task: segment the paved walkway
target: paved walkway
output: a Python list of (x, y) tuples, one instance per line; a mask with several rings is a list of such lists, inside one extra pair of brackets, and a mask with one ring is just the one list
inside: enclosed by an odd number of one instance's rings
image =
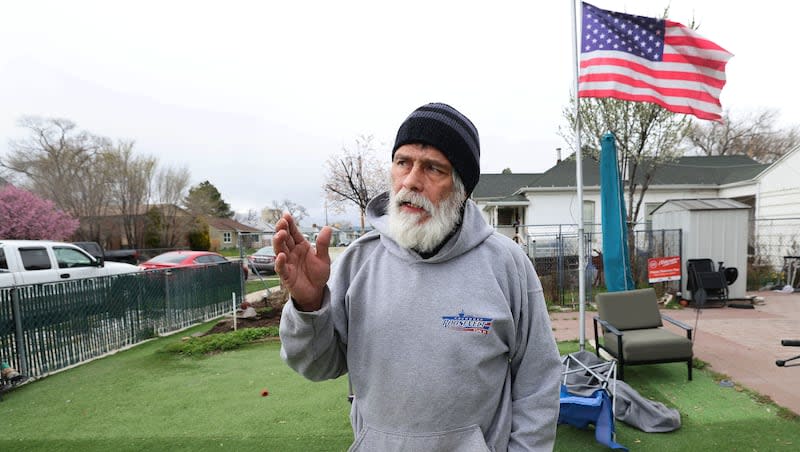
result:
[[(753, 292), (747, 294), (765, 298), (764, 302), (753, 309), (721, 308), (710, 308), (699, 311), (689, 308), (678, 310), (666, 310), (665, 314), (694, 327), (694, 352), (696, 357), (710, 364), (712, 370), (728, 376), (735, 382), (770, 398), (777, 404), (800, 414), (800, 390), (796, 384), (800, 379), (800, 359), (789, 364), (796, 364), (789, 367), (776, 367), (775, 360), (786, 359), (800, 354), (800, 347), (785, 347), (779, 342), (783, 339), (800, 339), (800, 293), (788, 294), (773, 292)], [(551, 317), (554, 334), (557, 340), (579, 339), (579, 312), (553, 313)], [(597, 312), (586, 312), (585, 331), (586, 343), (594, 339), (592, 318)]]

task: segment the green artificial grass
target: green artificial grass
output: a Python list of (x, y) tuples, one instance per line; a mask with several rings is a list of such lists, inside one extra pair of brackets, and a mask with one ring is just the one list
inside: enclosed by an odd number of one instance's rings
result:
[[(353, 439), (349, 423), (346, 378), (317, 383), (307, 381), (290, 370), (279, 358), (279, 343), (274, 340), (261, 341), (230, 351), (194, 357), (162, 352), (166, 348), (212, 326), (214, 321), (167, 338), (161, 338), (17, 388), (4, 396), (0, 406), (0, 450), (5, 451), (246, 451), (346, 451)], [(678, 363), (626, 368), (627, 381), (644, 396), (680, 409), (684, 426), (673, 433), (645, 433), (617, 421), (617, 441), (635, 451), (683, 451), (692, 450), (765, 451), (796, 450), (800, 445), (798, 434), (800, 422), (778, 416), (776, 407), (747, 391), (720, 386), (708, 370), (696, 370), (693, 382), (687, 382), (685, 365)], [(555, 451), (596, 451), (608, 450), (594, 440), (594, 431), (559, 425)], [(576, 342), (559, 343), (561, 354), (578, 350)]]
[[(308, 382), (288, 368), (279, 358), (279, 343), (275, 341), (257, 343), (237, 350), (204, 357), (185, 357), (160, 352), (167, 344), (177, 342), (196, 331), (207, 330), (210, 324), (171, 337), (159, 339), (26, 385), (6, 395), (0, 406), (1, 425), (0, 450), (17, 451), (131, 451), (135, 450), (176, 451), (234, 450), (239, 451), (346, 450), (352, 440), (352, 431), (349, 425), (346, 378), (319, 383)], [(264, 389), (270, 394), (261, 396)]]
[[(682, 424), (680, 429), (667, 433), (646, 433), (620, 422), (616, 422), (617, 442), (635, 451), (678, 451), (701, 450), (760, 451), (797, 450), (800, 446), (800, 423), (796, 418), (788, 419), (781, 416), (783, 409), (756, 394), (737, 386), (731, 387), (720, 385), (719, 380), (711, 371), (694, 369), (692, 382), (688, 381), (685, 363), (669, 364), (630, 366), (625, 368), (626, 382), (643, 396), (679, 410)], [(582, 430), (566, 425), (559, 425), (555, 450), (572, 450), (599, 451), (608, 449), (594, 441), (594, 430)], [(579, 349), (578, 343), (571, 341), (558, 344), (561, 354), (571, 353)]]

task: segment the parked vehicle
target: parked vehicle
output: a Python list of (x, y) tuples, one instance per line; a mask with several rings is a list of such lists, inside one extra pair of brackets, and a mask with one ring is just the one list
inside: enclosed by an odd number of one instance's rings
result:
[(0, 287), (7, 287), (28, 284), (50, 283), (68, 280), (137, 272), (141, 269), (137, 266), (118, 262), (105, 262), (101, 259), (97, 259), (83, 249), (73, 244), (61, 242), (33, 240), (0, 240)]
[(259, 249), (255, 252), (247, 257), (247, 264), (251, 272), (258, 274), (258, 273), (269, 274), (275, 274), (275, 259), (276, 255), (272, 247), (273, 246), (266, 246)]
[[(180, 250), (165, 252), (139, 264), (139, 267), (146, 270), (157, 269), (163, 269), (181, 267), (190, 267), (216, 265), (233, 262), (218, 253), (207, 251), (197, 251)], [(246, 266), (242, 266), (245, 278), (248, 274), (248, 270)]]
[(122, 262), (134, 265), (138, 264), (141, 257), (139, 250), (134, 249), (104, 250), (100, 244), (96, 242), (72, 242), (76, 245), (84, 249), (97, 259), (107, 261)]

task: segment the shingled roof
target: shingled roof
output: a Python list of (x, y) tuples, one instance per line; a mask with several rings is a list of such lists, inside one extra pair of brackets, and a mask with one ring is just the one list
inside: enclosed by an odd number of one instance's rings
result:
[(531, 185), (537, 178), (541, 176), (541, 173), (522, 173), (518, 174), (481, 174), (479, 181), (474, 190), (472, 196), (475, 199), (491, 199), (507, 197), (513, 194), (522, 187)]
[(661, 164), (655, 174), (654, 181), (650, 184), (702, 184), (721, 185), (753, 179), (771, 165), (761, 164), (746, 156), (738, 155), (730, 156), (684, 156), (675, 161)]
[[(730, 156), (683, 156), (671, 162), (659, 164), (658, 168), (650, 185), (712, 185), (717, 186), (736, 182), (752, 180), (767, 168), (770, 164), (761, 164), (746, 156), (734, 155)], [(504, 197), (515, 193), (519, 188), (526, 187), (534, 188), (563, 187), (574, 187), (576, 179), (575, 174), (575, 159), (571, 158), (560, 162), (542, 174), (482, 174), (473, 195), (475, 199)], [(600, 177), (599, 162), (589, 157), (584, 157), (582, 161), (583, 185), (587, 187), (600, 185)]]
[(225, 231), (229, 230), (238, 232), (253, 233), (263, 232), (262, 231), (229, 218), (225, 218), (207, 217), (206, 219), (209, 225), (220, 231)]

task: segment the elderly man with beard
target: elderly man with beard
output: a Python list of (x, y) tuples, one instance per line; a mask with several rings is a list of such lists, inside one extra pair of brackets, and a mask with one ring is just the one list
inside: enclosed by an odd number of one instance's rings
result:
[(355, 438), (351, 451), (509, 451), (552, 450), (559, 407), (560, 365), (540, 282), (529, 259), (513, 241), (489, 227), (469, 197), (479, 179), (479, 135), (471, 120), (447, 104), (433, 103), (417, 108), (400, 126), (392, 153), (391, 190), (371, 200), (367, 214), (375, 230), (354, 241), (332, 266), (328, 251), (332, 230), (324, 227), (313, 247), (300, 233), (292, 217), (286, 213), (277, 224), (274, 239), (277, 272), (291, 296), (281, 315), (282, 358), (299, 373), (313, 381), (336, 378), (348, 372), (354, 394), (350, 416)]

